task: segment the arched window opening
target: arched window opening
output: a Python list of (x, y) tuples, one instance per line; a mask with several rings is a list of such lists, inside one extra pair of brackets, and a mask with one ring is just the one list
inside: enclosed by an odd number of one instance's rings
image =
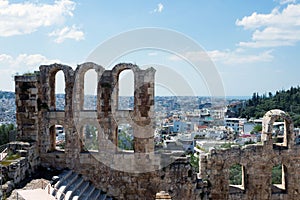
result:
[(64, 151), (65, 147), (66, 140), (65, 137), (65, 131), (63, 126), (57, 124), (50, 127), (50, 151), (54, 151), (56, 150), (60, 151)]
[(131, 151), (134, 150), (134, 143), (133, 128), (128, 124), (121, 124), (118, 126), (117, 137), (117, 143), (119, 150), (127, 150)]
[(277, 145), (278, 146), (287, 146), (287, 133), (286, 135), (287, 127), (286, 128), (287, 123), (282, 118), (278, 118), (273, 124), (273, 128), (272, 133), (273, 144)]
[(81, 130), (82, 132), (81, 137), (82, 135), (81, 141), (82, 139), (82, 150), (85, 151), (97, 151), (99, 150), (98, 137), (98, 130), (95, 126), (88, 124), (84, 126), (83, 127)]
[(134, 108), (134, 74), (132, 70), (124, 70), (119, 74), (118, 83), (119, 88), (118, 95), (118, 110), (133, 110)]
[(62, 70), (61, 70), (57, 72), (55, 76), (55, 110), (65, 110), (65, 79), (64, 74)]
[(231, 187), (235, 187), (240, 189), (244, 189), (244, 167), (242, 165), (238, 164), (235, 164), (231, 166), (229, 170), (229, 183)]
[(272, 171), (272, 186), (273, 184), (272, 191), (274, 193), (281, 192), (281, 191), (286, 189), (285, 184), (285, 169), (284, 165), (280, 164), (278, 165), (273, 166)]
[(86, 72), (84, 76), (84, 89), (83, 87), (84, 93), (84, 97), (83, 101), (84, 101), (83, 105), (83, 109), (86, 110), (96, 110), (97, 108), (97, 88), (98, 82), (97, 77), (97, 73), (95, 70), (91, 69)]

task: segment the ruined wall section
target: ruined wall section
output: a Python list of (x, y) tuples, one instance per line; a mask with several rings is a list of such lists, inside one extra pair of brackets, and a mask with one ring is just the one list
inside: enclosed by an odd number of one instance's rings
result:
[[(230, 149), (212, 149), (209, 154), (201, 155), (199, 163), (200, 169), (199, 177), (203, 182), (207, 182), (206, 186), (208, 190), (207, 195), (212, 199), (296, 199), (299, 197), (300, 185), (300, 174), (299, 170), (300, 157), (298, 156), (300, 152), (300, 146), (294, 146), (293, 125), (288, 115), (282, 111), (278, 110), (273, 110), (266, 113), (263, 121), (264, 129), (263, 135), (267, 135), (269, 137), (261, 137), (268, 139), (264, 139), (262, 144), (258, 144), (248, 145), (242, 148), (238, 146), (234, 146)], [(285, 137), (289, 140), (285, 141), (289, 144), (286, 148), (283, 141), (281, 144), (276, 143), (272, 138), (272, 130), (273, 124), (280, 116), (285, 120)], [(243, 185), (230, 185), (229, 181), (230, 169), (234, 164), (240, 164), (243, 169)], [(282, 184), (278, 185), (272, 184), (272, 167), (282, 164), (284, 177), (282, 177)]]
[(0, 166), (2, 173), (3, 180), (2, 181), (3, 185), (2, 186), (3, 192), (7, 195), (25, 179), (34, 174), (38, 168), (40, 164), (40, 162), (35, 142), (31, 143), (25, 142), (12, 142), (8, 144), (8, 153), (11, 155), (16, 155), (16, 154), (20, 155), (20, 157), (16, 159), (12, 160), (6, 160), (6, 164), (4, 164), (0, 165)]
[[(175, 162), (169, 165), (165, 163), (172, 155), (163, 156), (155, 154), (153, 141), (154, 133), (154, 78), (155, 70), (151, 68), (144, 70), (140, 69), (135, 65), (123, 63), (117, 65), (111, 70), (105, 70), (100, 66), (93, 63), (85, 63), (78, 66), (75, 71), (68, 66), (57, 64), (40, 66), (40, 74), (28, 78), (24, 76), (16, 77), (17, 114), (18, 118), (19, 135), (24, 139), (28, 137), (37, 142), (38, 155), (42, 166), (50, 166), (58, 168), (67, 167), (81, 174), (100, 188), (118, 199), (154, 199), (157, 192), (166, 191), (175, 199), (196, 199), (198, 192), (195, 178), (192, 174), (192, 170), (187, 158), (176, 158)], [(134, 110), (118, 110), (119, 73), (126, 69), (132, 70), (134, 74)], [(84, 73), (90, 69), (95, 69), (98, 75), (97, 111), (88, 111), (83, 109), (83, 81)], [(123, 152), (117, 149), (117, 128), (122, 123), (129, 123), (134, 131), (134, 152)], [(83, 145), (81, 129), (85, 124), (91, 124), (98, 128), (98, 135), (99, 151), (83, 151)], [(63, 71), (65, 82), (65, 110), (57, 110), (55, 99), (55, 76), (58, 71)], [(55, 124), (63, 125), (66, 137), (65, 150), (55, 148), (55, 134), (52, 129)], [(33, 125), (30, 130), (24, 129), (29, 121)], [(146, 168), (151, 168), (150, 172), (144, 173)]]
[[(79, 139), (78, 134), (74, 126), (73, 115), (73, 90), (75, 77), (74, 76), (74, 70), (70, 67), (65, 65), (57, 64), (50, 65), (44, 65), (40, 66), (40, 80), (41, 84), (40, 97), (42, 104), (46, 105), (45, 108), (40, 110), (39, 132), (44, 140), (41, 144), (40, 148), (41, 158), (44, 162), (47, 162), (48, 156), (52, 156), (47, 153), (56, 152), (55, 143), (55, 135), (51, 129), (56, 125), (63, 125), (65, 134), (65, 146), (64, 151), (59, 151), (60, 155), (56, 155), (58, 161), (57, 165), (61, 167), (65, 167), (67, 166), (72, 169), (75, 168), (76, 162), (73, 161), (79, 158), (78, 157), (80, 150)], [(64, 75), (65, 87), (65, 105), (63, 110), (58, 110), (56, 106), (55, 81), (57, 71), (62, 71)]]
[(38, 112), (39, 107), (38, 96), (39, 78), (38, 74), (29, 74), (31, 75), (19, 76), (15, 76), (15, 81), (16, 103), (16, 111), (17, 133), (17, 139), (25, 141), (28, 140), (39, 141), (38, 132), (38, 127), (39, 123)]
[(196, 176), (192, 173), (192, 169), (188, 159), (185, 157), (171, 158), (176, 160), (171, 164), (162, 168), (163, 169), (145, 173), (129, 173), (122, 171), (115, 170), (98, 161), (93, 155), (87, 153), (80, 156), (81, 162), (81, 169), (76, 169), (78, 173), (83, 174), (88, 180), (92, 181), (95, 186), (101, 189), (109, 195), (114, 197), (117, 199), (155, 199), (155, 194), (161, 190), (168, 192), (174, 200), (189, 199), (200, 199), (200, 191), (196, 189)]
[[(146, 70), (142, 70), (137, 66), (132, 64), (122, 63), (117, 65), (111, 70), (105, 70), (98, 84), (98, 90), (97, 117), (104, 134), (110, 139), (115, 146), (111, 151), (118, 151), (117, 146), (117, 137), (118, 125), (125, 123), (129, 124), (133, 128), (134, 138), (134, 153), (149, 153), (154, 151), (154, 131), (155, 127), (154, 120), (154, 79), (155, 71), (153, 67)], [(125, 70), (132, 70), (134, 75), (134, 110), (121, 110), (118, 108), (119, 82), (119, 74)]]

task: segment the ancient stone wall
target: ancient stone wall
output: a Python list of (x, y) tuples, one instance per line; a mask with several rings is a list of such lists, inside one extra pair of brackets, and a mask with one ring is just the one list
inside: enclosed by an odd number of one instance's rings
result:
[[(281, 110), (271, 110), (264, 115), (263, 123), (262, 144), (254, 144), (243, 147), (235, 146), (229, 149), (213, 149), (209, 154), (201, 155), (199, 163), (200, 169), (199, 175), (207, 190), (206, 195), (212, 199), (299, 199), (300, 183), (300, 174), (299, 170), (300, 159), (299, 155), (300, 151), (300, 147), (296, 145), (294, 141), (293, 124), (289, 116)], [(236, 164), (240, 164), (242, 168), (242, 184), (238, 185), (231, 185), (229, 181), (230, 177), (230, 167)], [(280, 142), (274, 140), (273, 123), (280, 118), (285, 122), (285, 128), (283, 138)], [(272, 184), (272, 167), (282, 165), (282, 176), (280, 184)]]
[(39, 123), (38, 116), (38, 97), (39, 89), (38, 91), (39, 83), (39, 77), (37, 73), (32, 75), (20, 76), (16, 76), (15, 79), (16, 104), (16, 115), (17, 129), (18, 133), (17, 135), (18, 139), (38, 141), (39, 140), (38, 135), (38, 127)]
[[(157, 192), (166, 191), (175, 199), (196, 199), (196, 176), (192, 176), (192, 169), (187, 158), (181, 158), (171, 154), (157, 154), (154, 150), (154, 132), (155, 126), (154, 119), (154, 77), (155, 71), (152, 67), (144, 70), (135, 65), (123, 63), (117, 65), (111, 70), (105, 70), (102, 66), (92, 63), (79, 64), (75, 70), (68, 66), (57, 64), (40, 66), (40, 71), (31, 76), (16, 76), (16, 93), (18, 133), (20, 139), (25, 140), (29, 139), (37, 142), (37, 151), (42, 165), (63, 168), (67, 167), (82, 175), (104, 191), (118, 199), (154, 199)], [(134, 77), (134, 105), (133, 110), (120, 110), (118, 106), (119, 84), (119, 74), (125, 70), (132, 70)], [(97, 74), (97, 110), (85, 110), (83, 106), (84, 96), (84, 74), (91, 69), (95, 70)], [(133, 152), (124, 151), (118, 148), (118, 126), (123, 123), (129, 124), (133, 130), (134, 143)], [(63, 71), (65, 80), (65, 106), (63, 110), (58, 110), (55, 101), (55, 76), (58, 71)], [(98, 131), (97, 140), (99, 147), (97, 151), (87, 151), (84, 147), (85, 143), (82, 127), (86, 124), (90, 124), (96, 127)], [(66, 141), (64, 149), (57, 148), (56, 143), (55, 124), (64, 126)]]
[[(35, 173), (40, 163), (37, 150), (35, 143), (21, 142), (12, 142), (8, 144), (8, 149), (7, 151), (9, 159), (7, 158), (5, 159), (0, 167), (2, 168), (3, 184), (2, 188), (4, 193), (8, 194), (22, 181), (27, 177)], [(15, 158), (11, 155), (19, 155)]]

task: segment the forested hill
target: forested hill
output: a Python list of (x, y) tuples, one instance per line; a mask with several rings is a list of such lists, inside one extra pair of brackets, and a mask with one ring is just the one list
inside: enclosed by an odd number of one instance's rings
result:
[(239, 115), (240, 117), (251, 118), (251, 117), (258, 118), (263, 117), (264, 114), (268, 111), (272, 109), (280, 109), (288, 113), (292, 118), (294, 122), (295, 126), (300, 126), (300, 87), (298, 86), (296, 87), (292, 87), (288, 90), (284, 90), (278, 91), (274, 94), (270, 93), (269, 94), (259, 95), (258, 93), (254, 93), (251, 99), (250, 99), (246, 101), (244, 106), (240, 109), (239, 110)]

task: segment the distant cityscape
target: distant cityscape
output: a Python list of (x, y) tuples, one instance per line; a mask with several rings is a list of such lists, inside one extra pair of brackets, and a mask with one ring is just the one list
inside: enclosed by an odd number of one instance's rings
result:
[[(155, 145), (157, 149), (164, 148), (173, 150), (194, 151), (196, 146), (207, 150), (211, 147), (225, 143), (228, 141), (241, 145), (248, 143), (255, 143), (260, 141), (260, 131), (254, 132), (253, 130), (256, 125), (261, 125), (261, 119), (252, 119), (238, 118), (237, 114), (237, 110), (242, 107), (247, 99), (247, 97), (227, 97), (226, 100), (219, 98), (213, 100), (209, 97), (185, 96), (155, 96), (155, 121), (156, 125), (155, 138)], [(0, 124), (16, 124), (15, 107), (15, 96), (13, 92), (6, 92), (0, 91)], [(134, 102), (134, 98), (122, 96), (119, 98), (118, 109), (123, 110), (133, 110)], [(84, 102), (84, 110), (96, 110), (96, 96), (92, 95), (86, 95)], [(56, 110), (64, 110), (65, 99), (63, 94), (56, 94)], [(275, 123), (275, 130), (282, 132), (283, 126), (282, 122)], [(128, 134), (127, 139), (131, 137), (129, 132), (124, 134)], [(128, 144), (128, 141), (123, 142)]]
[[(238, 134), (242, 132), (240, 125), (246, 121), (245, 119), (231, 118), (225, 118), (229, 113), (231, 117), (234, 112), (231, 105), (243, 104), (246, 98), (237, 99), (231, 98), (227, 98), (225, 103), (223, 99), (214, 99), (214, 103), (210, 97), (197, 97), (179, 96), (175, 97), (169, 96), (157, 96), (155, 99), (155, 116), (156, 126), (155, 139), (157, 147), (178, 144), (179, 139), (181, 141), (186, 140), (182, 143), (188, 143), (193, 141), (195, 137), (204, 137), (209, 139), (220, 140), (228, 139), (232, 133)], [(16, 124), (15, 107), (15, 96), (13, 92), (6, 92), (0, 91), (0, 98), (1, 103), (0, 108), (0, 124), (7, 124), (11, 123)], [(133, 110), (134, 98), (121, 96), (119, 99), (118, 109), (122, 110)], [(92, 95), (85, 95), (84, 108), (86, 110), (96, 110), (96, 96)], [(56, 94), (56, 110), (64, 110), (65, 100), (63, 94)], [(183, 145), (177, 145), (178, 148), (183, 148)], [(252, 139), (256, 141), (255, 137), (250, 139)]]

